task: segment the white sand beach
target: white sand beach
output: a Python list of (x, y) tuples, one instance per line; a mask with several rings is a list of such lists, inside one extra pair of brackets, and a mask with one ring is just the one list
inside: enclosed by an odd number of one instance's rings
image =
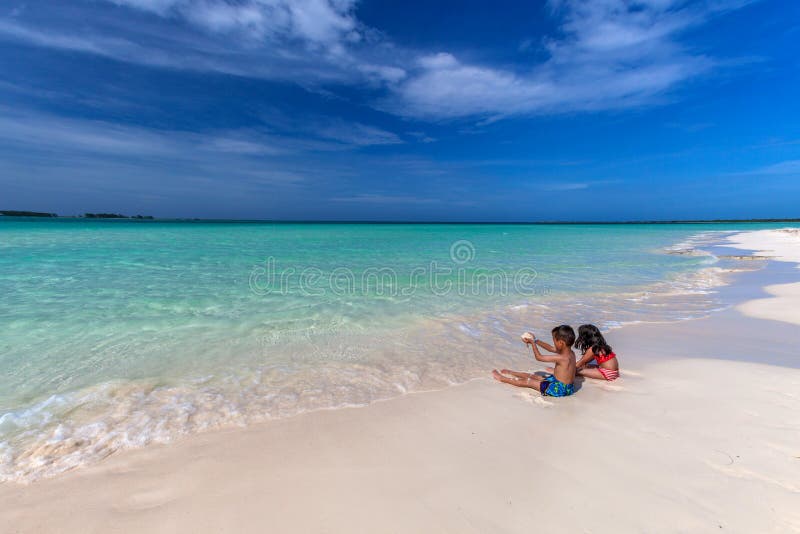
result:
[[(771, 263), (768, 269), (734, 276), (735, 293), (748, 301), (706, 318), (667, 324), (638, 324), (613, 331), (609, 337), (622, 362), (622, 378), (612, 384), (584, 380), (576, 396), (555, 400), (496, 383), (489, 376), (440, 391), (413, 394), (361, 408), (319, 411), (251, 427), (196, 435), (167, 446), (154, 446), (118, 454), (94, 466), (28, 485), (0, 485), (0, 529), (4, 532), (523, 532), (800, 532), (800, 362), (793, 342), (800, 338), (800, 283), (776, 284), (772, 272), (800, 276), (793, 263)], [(777, 260), (800, 263), (800, 235), (795, 231), (772, 230), (738, 234), (731, 245)]]
[[(800, 239), (800, 229), (786, 229), (780, 232), (764, 230), (739, 234), (733, 239), (731, 245), (748, 250), (754, 250), (756, 255), (771, 257), (776, 261), (780, 261), (796, 263), (800, 268), (800, 248), (797, 244)], [(800, 300), (800, 283), (767, 286), (765, 290), (772, 297), (752, 300), (742, 303), (738, 309), (748, 316), (787, 322), (794, 324), (800, 324), (800, 315), (797, 304)]]

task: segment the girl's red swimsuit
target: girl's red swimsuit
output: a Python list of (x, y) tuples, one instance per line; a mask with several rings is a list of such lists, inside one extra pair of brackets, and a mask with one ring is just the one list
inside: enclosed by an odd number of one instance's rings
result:
[(617, 356), (612, 352), (607, 354), (599, 354), (594, 357), (598, 365), (597, 369), (605, 379), (605, 380), (610, 381), (616, 380), (619, 376), (619, 370), (606, 369), (599, 366), (601, 364), (615, 358)]
[(610, 360), (616, 357), (615, 352), (610, 352), (612, 353), (604, 354), (599, 354), (595, 355), (595, 359), (598, 364), (601, 364)]

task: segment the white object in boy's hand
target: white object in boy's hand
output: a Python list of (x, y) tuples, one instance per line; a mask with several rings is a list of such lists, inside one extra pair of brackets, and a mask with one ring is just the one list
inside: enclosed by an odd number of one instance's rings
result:
[(523, 341), (524, 342), (529, 343), (527, 342), (534, 343), (536, 339), (534, 334), (530, 332), (525, 332), (521, 337)]

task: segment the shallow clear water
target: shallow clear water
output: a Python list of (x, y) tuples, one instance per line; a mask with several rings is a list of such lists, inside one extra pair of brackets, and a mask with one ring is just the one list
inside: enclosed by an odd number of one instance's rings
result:
[(522, 327), (544, 330), (555, 323), (592, 321), (608, 327), (629, 321), (672, 320), (703, 314), (718, 306), (712, 288), (720, 283), (720, 266), (712, 255), (676, 253), (735, 229), (737, 225), (460, 225), (298, 224), (50, 220), (28, 221), (0, 219), (0, 480), (29, 480), (90, 462), (120, 449), (170, 440), (181, 434), (297, 413), (304, 410), (361, 404), (413, 390), (464, 381), (501, 362), (525, 362), (516, 337)]

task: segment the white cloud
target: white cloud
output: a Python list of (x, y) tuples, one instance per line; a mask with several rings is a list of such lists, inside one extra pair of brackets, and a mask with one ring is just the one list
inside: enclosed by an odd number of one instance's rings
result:
[(199, 52), (200, 47), (195, 47), (193, 51), (186, 50), (178, 54), (171, 51), (137, 43), (129, 39), (98, 34), (87, 31), (79, 33), (61, 33), (55, 30), (41, 30), (27, 26), (18, 22), (0, 19), (0, 36), (42, 47), (89, 53), (122, 61), (150, 66), (213, 71), (243, 75), (245, 72), (240, 64), (224, 61), (224, 56), (209, 49)]
[(404, 69), (397, 67), (382, 65), (364, 64), (356, 66), (359, 70), (370, 78), (379, 81), (391, 83), (397, 83), (406, 77), (407, 73)]
[(0, 107), (0, 140), (2, 144), (30, 149), (66, 152), (81, 152), (125, 156), (164, 157), (186, 159), (223, 155), (238, 156), (264, 156), (269, 157), (317, 152), (339, 151), (373, 145), (381, 145), (402, 143), (401, 139), (393, 133), (363, 124), (343, 121), (330, 121), (315, 133), (317, 140), (311, 139), (302, 131), (280, 135), (255, 128), (215, 131), (204, 133), (155, 129), (138, 126), (127, 126), (109, 122), (83, 119), (71, 119), (35, 112), (19, 112)]
[(547, 191), (572, 191), (583, 190), (595, 187), (619, 183), (619, 180), (594, 180), (592, 181), (579, 182), (569, 181), (556, 181), (539, 184), (535, 184), (531, 187), (535, 189), (541, 189)]
[(337, 141), (350, 145), (359, 146), (399, 144), (403, 142), (397, 135), (391, 132), (359, 123), (350, 123), (342, 121), (336, 121), (327, 125), (318, 127), (314, 130), (315, 134), (320, 137)]
[(555, 182), (556, 183), (544, 184), (541, 188), (547, 191), (571, 191), (578, 190), (587, 189), (592, 185), (588, 183), (574, 182), (565, 182), (561, 183)]
[(261, 113), (260, 117), (263, 123), (272, 131), (316, 144), (318, 150), (339, 150), (343, 148), (354, 148), (375, 145), (391, 145), (404, 143), (402, 139), (393, 132), (358, 122), (348, 121), (340, 118), (322, 117), (297, 111), (293, 113), (287, 113), (279, 109), (270, 109)]
[(357, 194), (357, 195), (346, 197), (334, 197), (329, 200), (336, 202), (347, 202), (373, 204), (430, 204), (443, 202), (439, 199), (399, 195), (371, 194)]
[(640, 105), (651, 101), (679, 84), (705, 72), (714, 65), (714, 61), (681, 45), (680, 40), (682, 30), (704, 23), (715, 13), (744, 6), (745, 1), (707, 2), (687, 6), (682, 0), (652, 0), (633, 3), (625, 0), (559, 0), (551, 3), (553, 14), (561, 17), (560, 35), (545, 40), (544, 45), (550, 56), (547, 61), (524, 68), (511, 69), (465, 63), (448, 53), (437, 53), (420, 58), (417, 69), (395, 88), (394, 97), (383, 102), (385, 108), (399, 114), (425, 119), (449, 119), (467, 116), (506, 116), (618, 108)]
[[(683, 0), (550, 0), (550, 14), (559, 24), (557, 32), (538, 41), (549, 58), (532, 64), (537, 54), (520, 53), (520, 63), (506, 66), (473, 63), (446, 51), (419, 51), (401, 48), (374, 29), (365, 26), (356, 18), (355, 0), (105, 0), (70, 11), (56, 5), (50, 18), (35, 17), (41, 9), (27, 9), (20, 17), (0, 18), (0, 36), (44, 47), (67, 49), (106, 56), (124, 61), (172, 68), (215, 71), (257, 78), (289, 80), (315, 91), (325, 91), (338, 84), (362, 87), (375, 107), (406, 117), (429, 120), (444, 120), (468, 117), (491, 121), (510, 116), (623, 108), (659, 102), (668, 92), (716, 67), (720, 63), (683, 43), (685, 30), (702, 25), (717, 14), (742, 7), (750, 0), (704, 0), (688, 3)], [(125, 24), (133, 9), (139, 14), (136, 24)], [(536, 41), (526, 39), (522, 48), (526, 51), (536, 47)], [(106, 7), (102, 17), (92, 18), (102, 5)], [(68, 19), (82, 13), (87, 20)], [(79, 22), (82, 31), (72, 30)]]
[(800, 160), (788, 160), (785, 161), (765, 166), (755, 170), (743, 173), (743, 174), (754, 175), (793, 175), (800, 176)]
[(124, 5), (164, 15), (172, 8), (182, 3), (182, 0), (108, 0), (118, 5)]
[(419, 142), (424, 143), (432, 143), (437, 141), (437, 139), (432, 137), (428, 135), (424, 132), (418, 131), (410, 131), (405, 134), (414, 138)]
[(17, 40), (44, 47), (65, 49), (102, 55), (116, 54), (106, 49), (118, 49), (120, 45), (128, 45), (131, 44), (121, 40), (100, 39), (96, 40), (88, 39), (75, 35), (68, 35), (39, 31), (11, 22), (0, 20), (0, 34)]
[[(329, 83), (356, 83), (365, 79), (380, 83), (398, 81), (406, 74), (395, 62), (360, 56), (355, 52), (370, 40), (360, 29), (354, 14), (354, 0), (245, 0), (237, 2), (222, 0), (108, 0), (86, 4), (79, 3), (72, 9), (38, 0), (32, 0), (32, 6), (19, 16), (0, 16), (0, 39), (14, 40), (43, 47), (84, 52), (133, 63), (178, 69), (219, 72), (248, 77), (292, 81), (307, 86)], [(52, 15), (45, 19), (37, 15), (46, 10)]]
[(359, 41), (361, 37), (354, 14), (355, 0), (246, 0), (235, 2), (224, 0), (105, 0), (117, 5), (134, 8), (168, 18), (180, 18), (206, 31), (242, 35), (261, 40), (297, 39), (316, 46), (340, 49), (343, 42)]
[(205, 134), (178, 131), (156, 130), (134, 126), (125, 126), (109, 122), (78, 119), (68, 119), (44, 114), (30, 113), (18, 114), (5, 111), (0, 117), (0, 140), (13, 145), (22, 145), (26, 148), (67, 151), (79, 151), (106, 154), (123, 155), (183, 157), (189, 155), (194, 156), (209, 152), (220, 153), (275, 155), (288, 152), (275, 140), (249, 132), (220, 132)]
[(394, 91), (395, 99), (386, 101), (386, 108), (402, 115), (425, 118), (453, 118), (469, 115), (479, 115), (493, 113), (508, 113), (533, 107), (537, 102), (541, 102), (548, 98), (553, 89), (548, 83), (522, 80), (512, 73), (485, 67), (463, 64), (450, 54), (442, 53), (423, 57), (418, 61), (422, 69)]

